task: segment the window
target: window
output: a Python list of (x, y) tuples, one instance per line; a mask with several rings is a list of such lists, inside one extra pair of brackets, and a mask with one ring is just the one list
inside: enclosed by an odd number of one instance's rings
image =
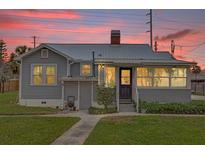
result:
[(169, 69), (167, 68), (155, 68), (154, 71), (154, 87), (169, 87)]
[(171, 87), (186, 87), (186, 82), (187, 78), (186, 73), (187, 75), (187, 69), (185, 68), (172, 68), (171, 71)]
[(131, 71), (129, 70), (121, 70), (121, 85), (130, 85), (131, 83), (130, 79)]
[(150, 68), (146, 68), (141, 67), (137, 68), (137, 86), (142, 87), (148, 87), (152, 86), (152, 78), (153, 70)]
[(115, 67), (105, 67), (105, 86), (113, 88), (114, 86), (115, 88)]
[(50, 65), (46, 66), (46, 84), (48, 85), (52, 85), (56, 84), (56, 67), (51, 65), (49, 66)]
[(35, 85), (39, 85), (43, 84), (43, 67), (40, 65), (35, 65), (33, 68), (33, 84)]
[(92, 75), (91, 72), (92, 72), (91, 69), (91, 64), (81, 64), (81, 76), (91, 76)]
[(48, 49), (41, 49), (41, 58), (48, 58)]
[(57, 70), (56, 65), (47, 64), (44, 64), (40, 65), (31, 65), (33, 66), (32, 69), (32, 85), (56, 85), (57, 83)]
[(138, 68), (137, 69), (137, 86), (140, 87), (186, 87), (187, 83), (187, 69), (185, 68), (152, 68), (140, 67)]

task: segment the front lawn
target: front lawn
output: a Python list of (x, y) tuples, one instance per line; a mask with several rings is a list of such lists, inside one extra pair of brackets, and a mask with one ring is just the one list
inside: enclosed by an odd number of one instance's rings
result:
[(185, 117), (163, 116), (132, 116), (118, 117), (112, 116), (114, 117), (108, 117), (104, 118), (98, 123), (93, 131), (85, 142), (85, 144), (141, 144), (146, 145), (155, 144), (174, 144), (172, 145), (181, 144), (205, 144), (205, 117)]
[(18, 92), (8, 92), (4, 93), (0, 93), (0, 115), (10, 115), (27, 114), (48, 114), (57, 113), (58, 110), (56, 109), (45, 107), (30, 107), (22, 106), (18, 105), (16, 101), (18, 97)]
[(47, 144), (51, 144), (55, 139), (61, 135), (67, 130), (74, 124), (78, 121), (79, 121), (79, 118), (61, 117), (1, 117), (0, 120), (0, 144), (16, 144), (43, 144), (43, 145)]

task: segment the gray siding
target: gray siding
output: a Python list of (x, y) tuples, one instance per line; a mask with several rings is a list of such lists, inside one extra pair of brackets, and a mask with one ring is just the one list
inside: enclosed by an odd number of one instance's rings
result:
[(66, 101), (68, 96), (74, 96), (76, 101), (78, 98), (78, 82), (76, 81), (77, 82), (71, 81), (73, 82), (64, 82), (64, 100)]
[(190, 102), (191, 100), (191, 90), (189, 89), (138, 89), (139, 93), (139, 99), (143, 101), (152, 102), (165, 102), (163, 103), (170, 102)]
[[(38, 51), (36, 52), (31, 54), (24, 58), (23, 57), (22, 68), (22, 95), (21, 99), (61, 99), (62, 95), (62, 90), (61, 83), (60, 79), (67, 74), (67, 62), (66, 58), (62, 56), (51, 51), (49, 51), (48, 59), (44, 59), (40, 58), (40, 51)], [(57, 86), (32, 86), (31, 83), (31, 64), (47, 64), (51, 63), (53, 64), (57, 64)]]
[(79, 77), (80, 75), (80, 63), (74, 63), (72, 64), (71, 65), (71, 76), (74, 77)]
[(80, 82), (80, 105), (79, 105), (81, 110), (86, 109), (88, 109), (91, 105), (91, 86), (92, 88), (91, 84), (92, 86), (91, 82)]

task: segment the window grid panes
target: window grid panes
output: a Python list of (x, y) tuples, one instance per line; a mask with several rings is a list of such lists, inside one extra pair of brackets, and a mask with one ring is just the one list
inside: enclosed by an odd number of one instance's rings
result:
[(138, 67), (137, 70), (137, 80), (136, 82), (138, 87), (186, 87), (187, 85), (187, 69), (185, 68), (154, 68)]
[(32, 84), (35, 85), (55, 85), (57, 83), (57, 79), (56, 75), (57, 75), (56, 69), (56, 65), (33, 65), (32, 78)]

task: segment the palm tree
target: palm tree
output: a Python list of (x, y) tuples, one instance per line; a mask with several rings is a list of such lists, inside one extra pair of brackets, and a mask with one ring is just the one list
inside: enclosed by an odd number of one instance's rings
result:
[(27, 52), (30, 50), (31, 50), (31, 48), (24, 45), (25, 46), (20, 46), (16, 47), (15, 52), (17, 55), (18, 56)]

